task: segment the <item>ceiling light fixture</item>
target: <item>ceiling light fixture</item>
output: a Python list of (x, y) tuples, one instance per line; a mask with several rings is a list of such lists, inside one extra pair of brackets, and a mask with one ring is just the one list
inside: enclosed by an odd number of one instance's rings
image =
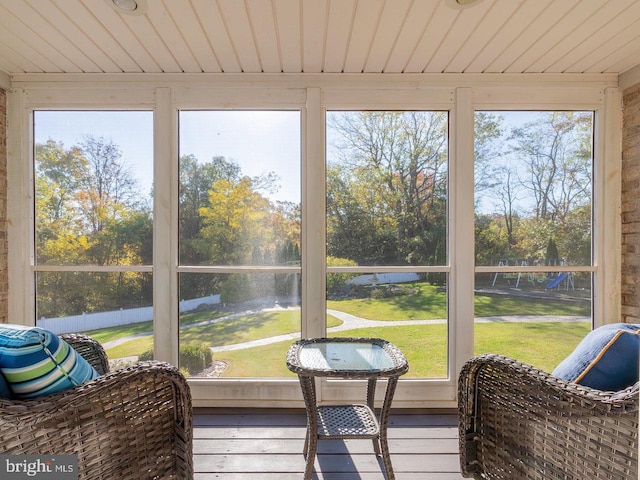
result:
[(476, 5), (480, 3), (482, 0), (445, 0), (445, 4), (450, 7), (456, 9), (463, 9), (471, 7)]
[(134, 0), (112, 0), (114, 5), (119, 8), (126, 11), (130, 12), (135, 11), (138, 7), (138, 3)]
[(143, 15), (147, 12), (148, 8), (147, 0), (105, 0), (115, 11), (121, 14), (134, 15)]

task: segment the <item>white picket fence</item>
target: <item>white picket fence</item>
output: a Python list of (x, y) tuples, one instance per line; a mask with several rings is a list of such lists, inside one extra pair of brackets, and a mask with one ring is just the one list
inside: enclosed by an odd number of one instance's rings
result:
[[(45, 329), (57, 334), (73, 332), (79, 332), (116, 326), (149, 321), (153, 319), (153, 307), (140, 307), (142, 308), (122, 309), (116, 311), (89, 313), (67, 317), (43, 318), (37, 320), (37, 326)], [(220, 303), (220, 295), (210, 295), (210, 296), (180, 301), (180, 313), (188, 312), (195, 309), (204, 304), (211, 305)]]

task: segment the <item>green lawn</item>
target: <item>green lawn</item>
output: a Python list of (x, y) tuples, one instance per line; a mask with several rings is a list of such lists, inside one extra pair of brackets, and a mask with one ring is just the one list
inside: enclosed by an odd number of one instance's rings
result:
[[(340, 336), (378, 336), (393, 342), (405, 352), (411, 364), (410, 377), (444, 378), (447, 374), (447, 328), (445, 324), (429, 325), (394, 326), (392, 322), (400, 320), (446, 319), (446, 295), (441, 288), (422, 282), (413, 284), (409, 294), (390, 297), (337, 300), (327, 301), (327, 308), (369, 319), (389, 322), (388, 326), (339, 332)], [(588, 323), (560, 323), (477, 323), (474, 329), (476, 354), (488, 352), (505, 354), (549, 371), (570, 352), (589, 329)], [(300, 331), (300, 309), (257, 312), (235, 316), (223, 311), (203, 311), (185, 314), (179, 318), (182, 327), (230, 315), (230, 318), (211, 324), (195, 326), (180, 331), (180, 345), (199, 344), (214, 347), (256, 340)], [(589, 302), (564, 301), (552, 298), (534, 299), (512, 295), (475, 295), (475, 313), (476, 317), (508, 315), (590, 315)], [(290, 375), (284, 364), (284, 357), (291, 342), (285, 341), (269, 345), (215, 354), (214, 358), (228, 362), (224, 377), (280, 377)], [(141, 323), (85, 332), (102, 343), (136, 334), (149, 334), (134, 338), (106, 351), (110, 358), (135, 356), (153, 347), (152, 322)], [(341, 324), (340, 320), (328, 315), (328, 327)]]
[[(212, 347), (245, 342), (300, 331), (300, 309), (290, 309), (247, 314), (216, 323), (188, 328), (180, 330), (180, 344), (200, 344)], [(108, 358), (119, 358), (139, 355), (143, 352), (153, 348), (153, 335), (135, 338), (115, 347), (107, 349)], [(107, 338), (111, 340), (129, 335), (131, 330), (126, 326), (88, 332), (87, 333), (102, 343), (106, 341), (98, 338)], [(210, 319), (200, 314), (186, 315), (184, 321), (181, 317), (181, 325), (189, 325)], [(329, 316), (327, 320), (329, 326), (337, 326), (343, 322), (333, 317)], [(143, 322), (148, 326), (134, 330), (133, 333), (150, 332), (151, 322)], [(112, 331), (118, 330), (117, 335)], [(132, 324), (135, 326), (143, 324)]]
[[(152, 332), (153, 328), (152, 320), (138, 323), (131, 324), (83, 332), (89, 335), (97, 341), (103, 343), (120, 338), (136, 334)], [(197, 323), (222, 317), (230, 314), (232, 312), (218, 311), (200, 311), (202, 312), (188, 313), (180, 316), (180, 326)]]
[[(376, 298), (333, 300), (327, 301), (327, 308), (341, 311), (373, 320), (401, 320), (434, 319), (446, 318), (446, 309), (447, 301), (445, 293), (437, 287), (423, 282), (418, 282), (414, 284), (416, 292), (412, 294), (386, 298)], [(590, 303), (587, 299), (581, 302), (566, 301), (547, 298), (539, 299), (514, 295), (476, 295), (474, 301), (475, 317), (511, 315), (590, 315)]]
[[(509, 356), (549, 372), (570, 353), (589, 330), (588, 323), (484, 323), (475, 325), (475, 354), (486, 353), (497, 353)], [(407, 357), (411, 368), (404, 378), (447, 378), (447, 356), (446, 325), (423, 325), (421, 326), (391, 326), (375, 331), (379, 335), (398, 346)], [(222, 376), (226, 377), (285, 377), (294, 376), (287, 370), (284, 360), (291, 342), (280, 342), (274, 344), (243, 350), (215, 354), (213, 359), (226, 361), (229, 365)], [(340, 333), (335, 336), (372, 336), (372, 329), (358, 329)]]

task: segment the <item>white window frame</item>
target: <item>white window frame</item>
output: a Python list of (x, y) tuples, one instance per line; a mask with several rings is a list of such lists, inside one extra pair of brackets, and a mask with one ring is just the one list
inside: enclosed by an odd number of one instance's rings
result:
[[(325, 110), (372, 109), (449, 110), (449, 264), (449, 378), (435, 380), (401, 379), (394, 401), (394, 408), (456, 407), (457, 375), (464, 362), (473, 355), (473, 275), (484, 267), (474, 267), (473, 230), (473, 160), (473, 117), (476, 110), (591, 110), (595, 112), (594, 261), (590, 270), (595, 273), (593, 316), (595, 325), (618, 321), (620, 312), (621, 206), (621, 96), (615, 75), (474, 75), (221, 75), (144, 75), (132, 80), (130, 76), (62, 75), (53, 80), (45, 75), (24, 75), (14, 78), (8, 98), (9, 319), (13, 323), (34, 324), (35, 316), (33, 233), (33, 141), (30, 120), (34, 109), (154, 110), (154, 265), (154, 316), (155, 354), (158, 359), (178, 363), (178, 276), (177, 239), (178, 157), (177, 112), (183, 109), (296, 109), (301, 111), (303, 233), (302, 238), (302, 335), (307, 337), (325, 334), (325, 195), (324, 182), (325, 154)], [(189, 379), (195, 406), (302, 407), (300, 388), (297, 379)], [(362, 401), (360, 386), (357, 381), (341, 385), (323, 381), (318, 394), (323, 401)]]

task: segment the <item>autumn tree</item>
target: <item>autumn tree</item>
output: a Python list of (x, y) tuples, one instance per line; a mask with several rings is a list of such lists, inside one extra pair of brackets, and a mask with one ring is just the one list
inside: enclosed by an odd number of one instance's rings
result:
[[(334, 147), (335, 157), (329, 160), (327, 181), (328, 211), (328, 233), (337, 235), (336, 239), (328, 238), (329, 255), (374, 264), (443, 264), (446, 260), (446, 212), (448, 153), (447, 114), (443, 112), (376, 112), (337, 112), (329, 116), (328, 124), (336, 137)], [(364, 247), (374, 248), (359, 255), (354, 255), (363, 245), (358, 243), (364, 237)]]
[[(138, 194), (137, 183), (123, 160), (118, 146), (103, 138), (87, 136), (81, 144), (66, 150), (63, 144), (52, 140), (35, 146), (36, 191), (36, 255), (38, 264), (106, 266), (152, 264), (152, 222), (150, 209)], [(75, 272), (44, 272), (37, 275), (38, 314), (42, 316), (67, 314), (149, 304), (151, 298), (150, 277), (129, 272), (106, 274), (95, 274)]]
[[(589, 112), (557, 112), (534, 112), (527, 123), (502, 129), (501, 135), (489, 139), (493, 150), (501, 150), (501, 154), (495, 158), (493, 173), (495, 183), (481, 192), (482, 202), (476, 202), (476, 261), (486, 265), (500, 258), (527, 258), (544, 257), (551, 239), (558, 246), (558, 255), (573, 264), (590, 264), (591, 229), (592, 145), (593, 115)], [(487, 208), (493, 208), (491, 216), (487, 212)], [(483, 137), (476, 129), (476, 137)], [(496, 243), (487, 243), (491, 237)], [(489, 258), (488, 252), (493, 252), (493, 258)], [(498, 114), (486, 112), (498, 118)]]
[[(270, 199), (270, 194), (276, 191), (277, 177), (272, 171), (252, 178), (244, 175), (238, 164), (217, 155), (207, 162), (200, 162), (193, 155), (181, 157), (180, 173), (180, 264), (185, 265), (249, 265), (300, 264), (300, 205), (290, 202), (275, 202)], [(255, 280), (255, 276), (202, 275), (191, 274), (180, 274), (180, 294), (182, 298), (193, 298), (210, 294), (225, 289), (225, 298), (236, 298), (229, 294), (227, 282), (245, 282), (247, 291), (264, 292), (264, 287), (247, 283)], [(279, 279), (277, 283), (289, 285), (292, 281)], [(288, 290), (289, 286), (280, 286), (281, 291)]]
[(241, 171), (239, 166), (233, 162), (228, 161), (223, 157), (215, 156), (208, 162), (200, 163), (194, 155), (185, 155), (180, 158), (179, 179), (179, 216), (180, 222), (179, 226), (180, 244), (180, 263), (186, 265), (199, 265), (206, 264), (210, 259), (201, 254), (202, 247), (198, 245), (200, 241), (199, 235), (203, 225), (203, 218), (200, 213), (200, 209), (209, 205), (209, 193), (214, 183), (219, 180), (237, 181), (241, 176)]
[(593, 113), (587, 112), (568, 112), (560, 111), (543, 113), (535, 120), (513, 130), (511, 139), (515, 142), (512, 155), (524, 166), (518, 170), (521, 190), (528, 193), (529, 205), (526, 237), (527, 249), (531, 254), (539, 254), (545, 251), (550, 238), (556, 241), (560, 255), (577, 264), (590, 264), (591, 216), (592, 134)]

